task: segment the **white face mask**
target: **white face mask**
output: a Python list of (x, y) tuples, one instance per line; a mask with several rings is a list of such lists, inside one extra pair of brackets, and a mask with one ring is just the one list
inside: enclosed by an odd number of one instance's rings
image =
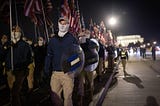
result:
[(86, 43), (86, 39), (89, 37), (86, 36), (81, 37), (79, 39), (80, 43)]
[(11, 40), (13, 43), (17, 43), (20, 39), (21, 35), (21, 32), (11, 32)]
[(64, 37), (64, 36), (69, 30), (69, 24), (63, 25), (59, 23), (58, 24), (59, 29), (58, 36), (60, 37)]
[(43, 41), (38, 41), (38, 45), (41, 46), (43, 45)]
[(32, 41), (28, 41), (26, 42), (30, 45), (32, 45)]
[(58, 24), (59, 31), (65, 33), (63, 32), (68, 32), (69, 28), (69, 24), (63, 25), (59, 23)]

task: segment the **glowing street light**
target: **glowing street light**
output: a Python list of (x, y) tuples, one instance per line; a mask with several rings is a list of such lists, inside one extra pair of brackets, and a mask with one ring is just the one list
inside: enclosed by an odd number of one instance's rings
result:
[(117, 24), (117, 19), (115, 17), (111, 17), (108, 21), (109, 25), (114, 26)]
[[(117, 26), (117, 17), (114, 16), (111, 16), (109, 19), (107, 19), (108, 24), (110, 26), (110, 31), (116, 33), (116, 31), (115, 32), (113, 30), (115, 30), (115, 28), (113, 28)], [(113, 37), (111, 38), (113, 43), (113, 44), (116, 38), (116, 34), (110, 34)], [(111, 30), (112, 30), (112, 31)]]
[(147, 43), (147, 46), (150, 46), (150, 43)]
[(153, 43), (154, 45), (158, 43), (156, 42), (155, 40)]

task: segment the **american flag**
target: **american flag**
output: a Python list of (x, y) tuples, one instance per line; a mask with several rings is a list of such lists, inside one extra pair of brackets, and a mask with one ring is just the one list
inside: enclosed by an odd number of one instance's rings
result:
[(84, 19), (83, 15), (81, 15), (81, 18), (82, 28), (86, 29), (84, 28), (86, 28), (85, 25)]
[(93, 27), (94, 26), (92, 18), (91, 17), (89, 24), (89, 29), (91, 33), (92, 38), (94, 34)]
[(68, 17), (66, 18), (70, 19), (71, 12), (68, 2), (68, 0), (64, 0), (64, 2), (61, 7), (61, 16), (64, 17)]
[(49, 0), (47, 0), (45, 4), (45, 8), (46, 6), (45, 11), (50, 12), (51, 11), (53, 7), (51, 1)]
[[(43, 3), (42, 5), (41, 0), (26, 0), (24, 7), (24, 12), (25, 16), (29, 16), (34, 23), (38, 25), (42, 25), (44, 22), (43, 21), (43, 17), (42, 19), (43, 15), (42, 17), (43, 12), (42, 9)], [(48, 17), (50, 17), (46, 15), (49, 15), (45, 13), (47, 13), (51, 11), (53, 7), (52, 8), (52, 4), (50, 0), (45, 0), (45, 5), (44, 10), (45, 14), (43, 14)], [(50, 18), (46, 18), (46, 19), (47, 22), (48, 20), (47, 19), (49, 19)]]
[(27, 16), (31, 16), (32, 13), (33, 15), (34, 5), (34, 0), (26, 0), (24, 7), (24, 15)]
[[(69, 19), (70, 25), (70, 32), (74, 34), (74, 35), (78, 34), (81, 27), (80, 16), (79, 7), (77, 4), (77, 8), (75, 5), (75, 1), (73, 0), (71, 0), (71, 4), (69, 8), (68, 0), (64, 0), (64, 2), (61, 7), (61, 16), (66, 17)], [(78, 4), (78, 0), (77, 3)]]

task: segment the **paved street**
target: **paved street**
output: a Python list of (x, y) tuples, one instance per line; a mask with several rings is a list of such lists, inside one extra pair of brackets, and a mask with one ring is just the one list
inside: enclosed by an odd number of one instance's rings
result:
[(109, 90), (103, 102), (102, 106), (156, 106), (160, 105), (160, 65), (159, 56), (157, 61), (152, 61), (150, 57), (148, 55), (147, 59), (142, 59), (137, 55), (132, 55), (127, 65), (127, 71), (131, 76), (124, 78), (121, 65), (120, 64), (119, 70), (119, 74), (117, 74), (117, 76), (118, 82), (111, 88)]
[[(115, 75), (117, 79), (113, 84), (113, 80), (110, 87), (106, 95), (102, 104), (102, 106), (159, 106), (156, 103), (160, 105), (160, 65), (160, 54), (157, 54), (157, 60), (155, 61), (152, 60), (151, 55), (147, 55), (146, 59), (142, 59), (139, 55), (135, 54), (131, 54), (129, 60), (127, 64), (127, 72), (131, 75), (126, 77), (124, 77), (121, 64), (119, 66), (119, 70), (118, 68), (119, 73)], [(49, 93), (48, 88), (43, 88), (32, 94), (32, 95), (28, 103), (33, 105), (42, 106), (51, 106), (51, 102), (49, 98), (48, 99)], [(105, 83), (108, 82), (110, 74), (108, 73), (103, 76), (103, 82), (97, 82), (95, 79), (95, 89), (94, 98), (92, 102), (91, 102), (89, 106), (96, 106), (96, 105), (102, 94), (105, 88)], [(9, 106), (8, 102), (6, 105), (6, 101), (10, 101), (5, 96), (9, 95), (6, 91), (1, 93), (2, 94), (0, 99), (2, 106)], [(87, 100), (87, 96), (83, 99)]]

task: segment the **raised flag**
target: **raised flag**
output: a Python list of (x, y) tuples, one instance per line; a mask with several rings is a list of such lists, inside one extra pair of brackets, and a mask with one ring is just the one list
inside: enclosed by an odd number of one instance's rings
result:
[(71, 3), (69, 8), (68, 0), (64, 0), (64, 1), (61, 7), (61, 16), (66, 17), (69, 19), (70, 25), (70, 32), (74, 34), (77, 34), (79, 31), (81, 27), (80, 16), (78, 2), (77, 0), (77, 6), (76, 8), (74, 0), (71, 0)]
[(53, 8), (52, 4), (50, 0), (47, 0), (45, 4), (45, 8), (46, 6), (45, 11), (50, 12)]
[[(38, 25), (42, 25), (44, 23), (43, 18), (42, 14), (43, 15), (43, 10), (42, 9), (43, 5), (41, 1), (42, 0), (26, 0), (24, 7), (24, 12), (25, 16), (29, 16), (34, 23)], [(52, 4), (50, 0), (45, 0), (44, 4), (45, 2), (44, 12), (46, 13), (44, 15), (47, 16), (48, 15), (48, 11), (49, 13), (53, 7), (52, 8)]]
[(68, 0), (64, 0), (64, 2), (61, 7), (61, 16), (66, 17), (69, 19), (70, 17), (71, 12), (70, 9), (68, 2)]
[(81, 22), (82, 28), (86, 29), (84, 28), (86, 28), (85, 25), (84, 18), (82, 14), (81, 17)]
[(32, 13), (33, 15), (34, 4), (34, 0), (26, 0), (24, 7), (24, 15), (27, 16), (31, 16)]
[(81, 28), (80, 15), (78, 1), (77, 2), (77, 6), (74, 5), (75, 1), (74, 3), (74, 0), (72, 0), (72, 8), (71, 9), (72, 11), (70, 25), (70, 31), (75, 34), (78, 34)]
[(94, 33), (93, 29), (93, 25), (94, 26), (92, 18), (91, 17), (89, 24), (89, 29), (91, 33), (91, 35), (92, 37)]
[(46, 15), (46, 22), (49, 27), (52, 27), (53, 25), (53, 23), (48, 15)]

